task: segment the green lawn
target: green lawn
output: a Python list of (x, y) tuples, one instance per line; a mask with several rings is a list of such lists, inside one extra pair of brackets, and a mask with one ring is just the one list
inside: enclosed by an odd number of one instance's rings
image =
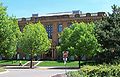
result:
[[(61, 61), (44, 61), (37, 66), (65, 66), (63, 62)], [(68, 62), (67, 61), (66, 66), (71, 67), (78, 67), (78, 61), (70, 61), (72, 62)]]
[[(0, 60), (0, 65), (8, 65), (6, 64), (11, 65), (19, 65), (20, 60)], [(26, 63), (28, 61), (21, 61), (22, 64)]]

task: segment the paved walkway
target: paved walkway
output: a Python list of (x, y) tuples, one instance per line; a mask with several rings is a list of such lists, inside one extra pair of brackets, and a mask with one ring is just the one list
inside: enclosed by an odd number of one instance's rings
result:
[[(32, 61), (33, 66), (36, 66), (40, 63), (44, 61)], [(28, 62), (21, 66), (30, 66), (30, 62), (31, 63), (29, 60)]]
[[(4, 68), (9, 69), (29, 69), (30, 67), (30, 61), (28, 61), (28, 62), (21, 66), (7, 66)], [(36, 68), (39, 63), (44, 62), (42, 61), (33, 61), (33, 68)]]
[[(64, 74), (65, 72), (65, 70), (63, 69), (43, 69), (37, 68), (35, 69), (7, 69), (9, 72), (1, 74), (0, 73), (0, 77), (49, 77), (59, 74)], [(73, 70), (68, 69), (67, 72), (70, 71), (75, 71), (75, 69)]]

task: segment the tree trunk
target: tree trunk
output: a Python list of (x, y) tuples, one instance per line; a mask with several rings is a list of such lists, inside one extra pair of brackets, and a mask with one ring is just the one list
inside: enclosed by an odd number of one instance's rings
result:
[(31, 59), (30, 63), (30, 67), (31, 69), (33, 64), (32, 63), (33, 55), (31, 50)]
[(82, 57), (78, 56), (79, 58), (79, 69), (80, 67), (80, 58)]

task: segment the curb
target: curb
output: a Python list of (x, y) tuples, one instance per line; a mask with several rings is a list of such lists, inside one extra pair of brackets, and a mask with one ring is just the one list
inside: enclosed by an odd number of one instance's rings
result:
[(65, 67), (67, 68), (63, 67), (37, 67), (34, 69), (43, 70), (55, 70), (53, 69), (62, 70), (66, 70), (64, 69), (69, 70), (79, 70), (79, 68), (77, 67)]
[(5, 69), (33, 69), (37, 67), (33, 66), (33, 68), (30, 68), (29, 66), (6, 66)]
[(7, 70), (3, 72), (0, 72), (0, 74), (8, 73), (10, 71)]
[(80, 69), (77, 67), (58, 67), (54, 66), (56, 67), (37, 67), (40, 69)]

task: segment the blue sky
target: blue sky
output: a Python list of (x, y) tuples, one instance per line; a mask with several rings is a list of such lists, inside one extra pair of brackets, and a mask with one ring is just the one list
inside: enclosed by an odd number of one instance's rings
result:
[(98, 12), (100, 11), (111, 12), (111, 5), (115, 4), (119, 6), (120, 6), (120, 0), (0, 0), (1, 1), (3, 2), (4, 6), (7, 6), (8, 7), (7, 10), (8, 15), (11, 16), (13, 15), (17, 17), (17, 18), (26, 17), (30, 17), (32, 14), (37, 13), (42, 15), (43, 14), (51, 13), (62, 12), (70, 11), (75, 10), (80, 10), (84, 13), (89, 12)]

